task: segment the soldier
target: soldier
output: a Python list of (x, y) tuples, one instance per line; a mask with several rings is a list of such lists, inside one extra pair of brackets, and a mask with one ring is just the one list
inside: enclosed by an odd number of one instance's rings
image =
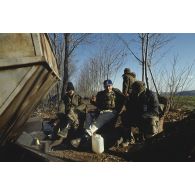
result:
[(94, 116), (90, 113), (87, 114), (86, 119), (84, 125), (85, 132), (84, 135), (81, 140), (84, 143), (89, 140), (90, 137), (99, 129), (116, 117), (118, 113), (120, 113), (122, 108), (124, 104), (124, 97), (120, 90), (118, 89), (113, 88), (113, 84), (111, 80), (105, 80), (103, 84), (104, 84), (104, 90), (97, 93), (94, 103), (94, 104), (97, 108), (97, 112)]
[(82, 98), (76, 93), (75, 92), (74, 87), (72, 83), (73, 82), (68, 82), (65, 96), (63, 98), (64, 103), (65, 107), (65, 113), (66, 123), (66, 127), (61, 131), (57, 134), (61, 137), (63, 137), (65, 138), (69, 129), (72, 128), (75, 130), (77, 130), (80, 124), (80, 118), (81, 120), (83, 113), (84, 115), (84, 111), (86, 107), (86, 106), (83, 102)]
[(135, 81), (136, 75), (133, 71), (132, 73), (129, 68), (125, 68), (124, 70), (124, 74), (122, 75), (123, 79), (123, 87), (122, 91), (125, 96), (129, 96), (130, 92), (131, 94), (132, 89), (132, 85)]
[(124, 115), (123, 121), (124, 129), (124, 140), (123, 145), (124, 147), (128, 146), (131, 142), (131, 133), (130, 128), (134, 127), (138, 127), (139, 128), (139, 132), (143, 134), (145, 138), (149, 138), (153, 136), (158, 133), (159, 110), (159, 104), (158, 99), (155, 93), (154, 93), (150, 90), (146, 89), (145, 84), (144, 82), (140, 81), (135, 81), (132, 86), (132, 92), (129, 97), (126, 103), (126, 112)]

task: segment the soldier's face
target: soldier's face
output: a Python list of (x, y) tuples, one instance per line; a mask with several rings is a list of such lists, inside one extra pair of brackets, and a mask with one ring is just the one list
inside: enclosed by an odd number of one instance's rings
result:
[(145, 91), (145, 88), (135, 88), (137, 89), (133, 89), (132, 92), (134, 95), (139, 96), (141, 95), (139, 94), (143, 94), (141, 93)]
[(108, 86), (104, 86), (104, 87), (107, 92), (111, 92), (113, 87), (112, 85), (106, 85)]
[(66, 92), (68, 93), (67, 94), (70, 96), (72, 96), (74, 94), (74, 90), (70, 90)]

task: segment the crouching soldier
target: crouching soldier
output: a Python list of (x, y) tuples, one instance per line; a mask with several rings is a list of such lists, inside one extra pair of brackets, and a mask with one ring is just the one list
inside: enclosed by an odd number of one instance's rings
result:
[(86, 118), (84, 125), (84, 134), (81, 139), (79, 143), (86, 143), (94, 133), (102, 127), (113, 119), (117, 117), (118, 113), (120, 113), (121, 110), (124, 104), (124, 96), (120, 90), (113, 88), (113, 84), (111, 80), (105, 80), (103, 84), (104, 84), (104, 90), (97, 93), (96, 97), (94, 98), (93, 103), (97, 108), (97, 112), (95, 113), (87, 113)]
[(68, 82), (65, 95), (63, 98), (64, 105), (65, 107), (65, 111), (63, 115), (63, 120), (61, 116), (60, 121), (60, 130), (57, 134), (60, 138), (51, 143), (49, 147), (50, 147), (51, 150), (65, 149), (64, 148), (69, 145), (70, 137), (74, 136), (80, 126), (82, 126), (82, 121), (84, 120), (85, 114), (86, 106), (83, 102), (82, 98), (76, 93), (75, 92), (73, 84), (70, 82)]
[(61, 130), (58, 134), (58, 136), (65, 138), (67, 137), (68, 131), (70, 129), (72, 129), (77, 130), (80, 125), (81, 121), (81, 120), (83, 117), (86, 106), (83, 102), (82, 98), (76, 93), (75, 92), (73, 84), (70, 82), (68, 82), (65, 96), (63, 98), (64, 103), (65, 107), (65, 126), (62, 131)]
[(134, 127), (138, 127), (139, 129), (140, 134), (142, 134), (145, 138), (149, 138), (153, 136), (158, 133), (159, 111), (159, 104), (158, 99), (155, 93), (154, 93), (150, 90), (146, 89), (145, 84), (144, 82), (140, 81), (135, 81), (132, 86), (132, 92), (129, 97), (126, 103), (126, 111), (123, 118), (124, 132), (124, 140), (123, 145), (124, 147), (128, 146), (131, 142), (132, 137), (131, 128)]

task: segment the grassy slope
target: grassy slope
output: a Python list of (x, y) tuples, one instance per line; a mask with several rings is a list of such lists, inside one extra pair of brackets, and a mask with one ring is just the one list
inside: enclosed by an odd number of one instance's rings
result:
[(191, 110), (195, 109), (195, 96), (178, 96), (176, 97), (175, 98), (176, 103), (177, 101), (178, 108)]

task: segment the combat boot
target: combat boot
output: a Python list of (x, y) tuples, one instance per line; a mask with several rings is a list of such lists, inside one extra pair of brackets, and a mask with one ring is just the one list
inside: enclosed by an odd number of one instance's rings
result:
[(122, 143), (122, 147), (124, 147), (124, 148), (129, 146), (130, 145), (136, 144), (135, 143), (135, 141), (132, 137), (130, 140), (126, 140)]
[(63, 138), (67, 138), (68, 134), (68, 130), (69, 131), (71, 127), (70, 123), (68, 123), (67, 126), (60, 131), (59, 131), (57, 135)]
[(91, 137), (87, 134), (89, 133), (83, 133), (85, 134), (80, 137), (81, 138), (73, 139), (71, 142), (72, 146), (76, 148), (81, 147), (85, 147), (89, 142)]

